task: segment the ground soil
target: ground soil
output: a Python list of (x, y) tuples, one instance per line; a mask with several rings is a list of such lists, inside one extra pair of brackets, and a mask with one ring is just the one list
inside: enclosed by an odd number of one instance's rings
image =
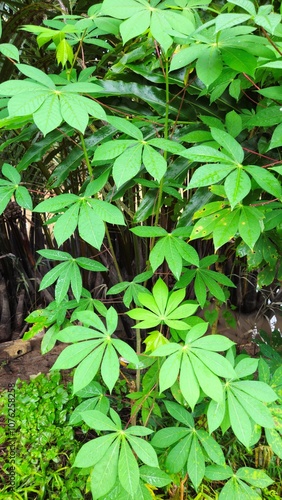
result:
[(40, 373), (48, 373), (51, 367), (52, 367), (60, 353), (67, 344), (59, 343), (49, 352), (45, 355), (41, 354), (40, 348), (42, 337), (36, 337), (29, 341), (31, 347), (30, 351), (11, 359), (7, 359), (6, 352), (1, 349), (1, 343), (0, 346), (0, 356), (1, 360), (0, 367), (0, 390), (7, 388), (8, 384), (15, 383), (16, 379), (27, 380)]

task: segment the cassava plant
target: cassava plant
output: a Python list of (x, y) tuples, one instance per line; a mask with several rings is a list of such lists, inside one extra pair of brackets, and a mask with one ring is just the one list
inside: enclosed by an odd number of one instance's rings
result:
[[(81, 447), (73, 466), (89, 471), (93, 499), (148, 500), (162, 492), (162, 498), (199, 498), (201, 485), (211, 483), (217, 499), (263, 498), (263, 491), (274, 482), (262, 468), (237, 466), (225, 457), (220, 438), (228, 432), (251, 453), (257, 443), (269, 446), (278, 459), (282, 458), (281, 428), (281, 367), (267, 374), (267, 362), (236, 353), (234, 342), (216, 332), (199, 313), (211, 302), (218, 312), (236, 286), (235, 262), (258, 276), (254, 289), (270, 286), (278, 291), (281, 274), (282, 214), (281, 163), (279, 148), (282, 144), (282, 17), (274, 5), (247, 0), (218, 1), (202, 0), (105, 0), (92, 6), (82, 15), (66, 12), (39, 25), (25, 25), (20, 28), (35, 37), (39, 48), (50, 55), (44, 71), (31, 64), (21, 63), (21, 47), (0, 45), (0, 51), (15, 64), (15, 78), (0, 84), (1, 126), (4, 136), (2, 149), (8, 153), (11, 142), (24, 142), (25, 152), (17, 164), (3, 163), (0, 184), (0, 209), (2, 213), (12, 198), (24, 209), (40, 215), (45, 237), (45, 248), (38, 248), (38, 267), (43, 275), (39, 291), (47, 289), (54, 299), (45, 307), (30, 312), (26, 322), (33, 324), (25, 339), (46, 328), (41, 351), (46, 354), (58, 340), (70, 344), (59, 356), (52, 369), (75, 369), (73, 381), (74, 395), (98, 383), (103, 404), (87, 401), (73, 412), (72, 423), (85, 422), (98, 435)], [(132, 409), (117, 414), (114, 394), (120, 377), (120, 363), (128, 363), (128, 397)], [(44, 180), (39, 190), (25, 183), (30, 168), (38, 168)], [(119, 339), (121, 324), (127, 333)]]

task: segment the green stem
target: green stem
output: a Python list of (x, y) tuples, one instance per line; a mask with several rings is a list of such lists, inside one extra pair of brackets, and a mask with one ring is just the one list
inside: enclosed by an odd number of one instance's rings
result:
[(118, 263), (116, 257), (112, 243), (110, 234), (108, 228), (107, 224), (105, 222), (105, 231), (107, 238), (110, 251), (117, 274), (119, 281), (119, 282), (123, 282), (123, 280)]
[[(136, 352), (138, 356), (141, 354), (141, 345), (142, 341), (141, 336), (141, 332), (139, 328), (136, 328)], [(136, 371), (136, 391), (139, 392), (141, 383), (141, 371), (142, 370), (138, 369)]]
[(80, 132), (79, 134), (83, 151), (86, 165), (89, 173), (90, 177), (93, 178), (93, 171), (88, 154), (86, 147), (85, 140), (83, 134)]
[[(168, 140), (169, 136), (169, 101), (170, 97), (169, 92), (169, 62), (166, 57), (165, 64), (165, 83), (166, 101), (165, 112), (164, 135), (164, 139)], [(157, 226), (159, 222), (163, 193), (164, 178), (162, 178), (160, 182), (158, 195), (156, 207), (156, 212), (155, 221), (154, 225)], [(153, 248), (155, 242), (155, 238), (152, 238), (150, 248)], [(168, 152), (164, 150), (164, 159), (167, 161)]]

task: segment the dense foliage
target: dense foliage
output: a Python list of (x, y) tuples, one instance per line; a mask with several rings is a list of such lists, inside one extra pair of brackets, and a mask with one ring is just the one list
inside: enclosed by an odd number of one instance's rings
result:
[(14, 78), (0, 83), (1, 125), (5, 139), (0, 148), (9, 159), (3, 163), (0, 184), (0, 212), (5, 214), (11, 200), (32, 216), (34, 249), (40, 257), (32, 269), (34, 282), (40, 282), (40, 307), (30, 313), (26, 321), (32, 325), (25, 339), (46, 328), (41, 351), (46, 354), (58, 340), (70, 344), (60, 355), (52, 369), (74, 369), (73, 391), (76, 395), (94, 382), (104, 384), (111, 395), (119, 383), (121, 361), (137, 374), (128, 386), (132, 411), (119, 414), (115, 405), (88, 403), (76, 410), (75, 418), (85, 422), (99, 436), (83, 445), (75, 458), (75, 467), (90, 469), (92, 499), (154, 499), (153, 486), (163, 488), (173, 482), (181, 500), (198, 491), (204, 481), (212, 481), (220, 499), (262, 498), (263, 490), (273, 483), (263, 470), (247, 467), (236, 468), (222, 452), (220, 434), (232, 433), (248, 451), (257, 446), (268, 446), (278, 459), (282, 457), (281, 428), (281, 399), (282, 369), (237, 353), (233, 341), (217, 333), (218, 316), (224, 302), (246, 311), (255, 310), (260, 299), (279, 304), (281, 273), (282, 211), (281, 164), (279, 148), (282, 144), (281, 86), (282, 68), (282, 22), (274, 4), (259, 5), (249, 0), (214, 2), (207, 0), (123, 0), (103, 0), (81, 15), (66, 12), (37, 24), (26, 24), (20, 29), (36, 39), (39, 53), (47, 56), (40, 68), (29, 58), (24, 45), (0, 44), (0, 50), (15, 66)]

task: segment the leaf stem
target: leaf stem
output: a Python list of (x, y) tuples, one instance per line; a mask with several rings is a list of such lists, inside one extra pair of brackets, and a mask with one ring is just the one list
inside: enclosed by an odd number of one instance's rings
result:
[(81, 142), (81, 145), (83, 150), (85, 161), (90, 177), (93, 179), (93, 171), (88, 154), (86, 146), (84, 137), (82, 133), (80, 132), (79, 134)]
[(111, 237), (108, 228), (107, 224), (105, 222), (105, 231), (108, 242), (109, 247), (111, 255), (113, 260), (114, 266), (116, 270), (118, 278), (120, 282), (123, 282), (123, 280), (118, 263), (116, 257), (115, 252), (113, 247)]

